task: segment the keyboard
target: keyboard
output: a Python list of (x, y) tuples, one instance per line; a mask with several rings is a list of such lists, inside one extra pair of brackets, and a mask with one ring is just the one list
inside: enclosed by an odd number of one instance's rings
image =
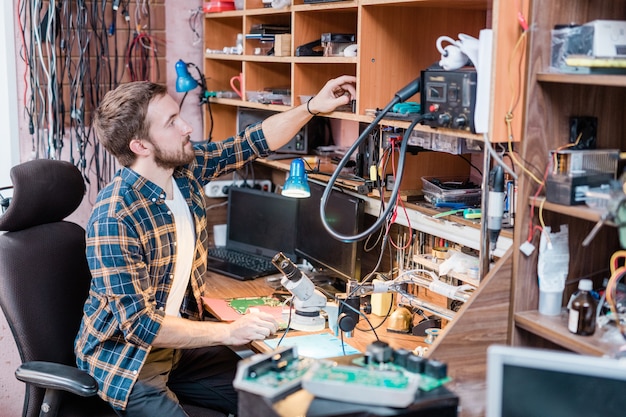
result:
[[(271, 259), (253, 254), (237, 251), (226, 248), (221, 247), (217, 248), (210, 248), (208, 252), (209, 262), (209, 268), (213, 270), (238, 279), (250, 279), (273, 274), (278, 272), (277, 268), (272, 264)], [(219, 262), (211, 262), (212, 259)], [(235, 272), (234, 276), (231, 272)]]

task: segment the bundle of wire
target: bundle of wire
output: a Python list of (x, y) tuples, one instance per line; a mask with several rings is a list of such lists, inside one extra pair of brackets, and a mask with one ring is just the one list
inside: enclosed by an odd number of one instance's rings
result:
[(626, 272), (626, 265), (619, 265), (620, 260), (626, 260), (626, 251), (622, 250), (618, 250), (611, 256), (610, 263), (611, 276), (607, 283), (605, 293), (606, 300), (609, 305), (612, 314), (617, 327), (623, 337), (626, 339), (626, 327), (620, 317), (619, 306), (619, 302), (617, 298), (618, 288), (620, 282)]
[(31, 158), (67, 159), (81, 170), (87, 183), (95, 177), (98, 190), (110, 181), (116, 169), (114, 159), (99, 146), (92, 133), (90, 115), (106, 93), (127, 80), (148, 80), (158, 82), (160, 77), (156, 63), (157, 40), (151, 36), (151, 15), (148, 0), (137, 0), (131, 5), (131, 0), (69, 1), (17, 0), (16, 11), (22, 44), (19, 55), (25, 64), (23, 76), (24, 90), (23, 103), (32, 143)]

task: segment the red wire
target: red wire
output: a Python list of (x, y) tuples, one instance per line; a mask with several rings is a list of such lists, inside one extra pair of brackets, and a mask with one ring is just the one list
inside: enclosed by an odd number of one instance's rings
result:
[(544, 175), (544, 180), (542, 184), (541, 183), (534, 195), (534, 199), (531, 202), (530, 214), (529, 225), (529, 232), (527, 240), (529, 244), (532, 240), (534, 230), (539, 229), (537, 230), (543, 231), (543, 229), (538, 225), (533, 226), (534, 210), (535, 205), (534, 204), (536, 199), (543, 188), (544, 183), (547, 179), (548, 173), (550, 168), (550, 164), (547, 164), (546, 169)]
[[(137, 73), (138, 69), (134, 68), (130, 74), (131, 81), (145, 80), (152, 78), (152, 81), (157, 81), (154, 72), (156, 69), (156, 46), (157, 42), (165, 43), (157, 37), (155, 37), (144, 32), (140, 32), (129, 44), (127, 51), (127, 68), (131, 71), (132, 64), (133, 50), (138, 50), (135, 48), (141, 48), (140, 51), (147, 49), (148, 51), (150, 63), (150, 69), (152, 72), (151, 77), (147, 77), (147, 73), (143, 73), (138, 76)], [(145, 47), (149, 45), (149, 48)]]
[(517, 20), (523, 30), (523, 31), (527, 31), (529, 27), (529, 26), (523, 14), (521, 7), (520, 1), (516, 0), (515, 5), (515, 6), (517, 10)]

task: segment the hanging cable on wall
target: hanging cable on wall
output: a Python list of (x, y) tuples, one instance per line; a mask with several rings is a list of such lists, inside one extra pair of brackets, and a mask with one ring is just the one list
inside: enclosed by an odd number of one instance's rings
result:
[[(16, 8), (21, 44), (19, 55), (25, 65), (22, 79), (24, 84), (23, 106), (31, 141), (31, 158), (67, 159), (80, 169), (87, 184), (93, 184), (99, 191), (112, 177), (117, 169), (115, 161), (98, 143), (91, 128), (91, 114), (107, 92), (124, 82), (137, 79), (162, 82), (157, 64), (158, 40), (151, 35), (151, 8), (148, 1), (112, 0), (17, 0)], [(130, 50), (134, 70), (127, 72)]]
[(157, 43), (165, 43), (151, 35), (147, 29), (150, 29), (151, 14), (147, 2), (144, 0), (142, 4), (137, 0), (135, 12), (135, 31), (133, 38), (128, 47), (126, 55), (126, 64), (130, 77), (131, 81), (142, 81), (155, 80), (159, 78), (159, 68), (157, 64)]
[(24, 108), (24, 115), (28, 122), (28, 129), (31, 136), (31, 154), (35, 153), (36, 146), (34, 142), (34, 123), (33, 119), (34, 113), (34, 101), (32, 95), (28, 96), (28, 87), (33, 85), (32, 71), (29, 70), (32, 66), (30, 54), (27, 53), (26, 34), (26, 30), (24, 18), (27, 14), (26, 4), (20, 0), (17, 1), (17, 13), (18, 25), (21, 37), (22, 45), (18, 53), (20, 58), (24, 61), (25, 65), (23, 76), (24, 90), (23, 100)]
[(157, 56), (157, 39), (145, 32), (137, 32), (130, 44), (127, 51), (127, 66), (131, 81), (144, 81), (157, 79), (159, 70), (156, 60)]
[(190, 15), (188, 23), (193, 35), (193, 39), (192, 44), (197, 45), (202, 42), (202, 32), (201, 30), (202, 20), (204, 17), (204, 13), (201, 7), (190, 10)]

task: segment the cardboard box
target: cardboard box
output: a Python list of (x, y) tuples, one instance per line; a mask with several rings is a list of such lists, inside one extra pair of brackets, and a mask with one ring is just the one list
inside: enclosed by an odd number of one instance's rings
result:
[(274, 52), (275, 56), (291, 56), (291, 34), (276, 34), (274, 44)]

